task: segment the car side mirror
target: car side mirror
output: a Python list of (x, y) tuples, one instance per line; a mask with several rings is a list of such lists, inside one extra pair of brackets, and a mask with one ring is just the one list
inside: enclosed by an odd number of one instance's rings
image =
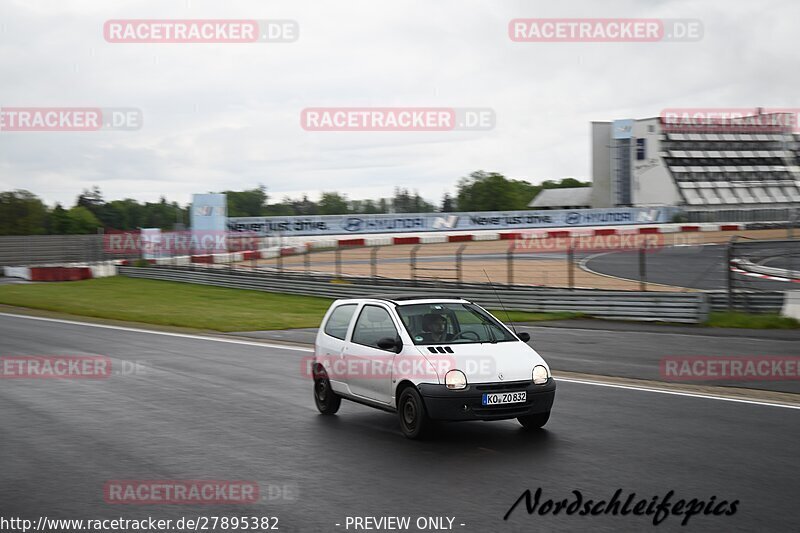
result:
[(518, 337), (521, 341), (526, 342), (526, 343), (530, 341), (531, 337), (529, 333), (526, 332), (522, 332), (518, 334)]
[(398, 338), (394, 338), (386, 337), (378, 340), (377, 343), (378, 348), (389, 351), (394, 351), (392, 352), (399, 353), (402, 349), (403, 345), (401, 340)]

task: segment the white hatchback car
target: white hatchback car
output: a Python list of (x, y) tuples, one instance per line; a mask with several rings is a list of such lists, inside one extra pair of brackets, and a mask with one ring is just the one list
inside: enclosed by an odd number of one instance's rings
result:
[(554, 399), (556, 386), (546, 362), (527, 342), (531, 337), (526, 333), (516, 334), (483, 308), (464, 299), (406, 295), (336, 300), (326, 313), (316, 338), (313, 368), (315, 403), (322, 414), (330, 415), (338, 412), (342, 398), (398, 414), (402, 431), (408, 438), (419, 438), (429, 431), (431, 420), (499, 420), (515, 418), (527, 429), (540, 428), (548, 421)]

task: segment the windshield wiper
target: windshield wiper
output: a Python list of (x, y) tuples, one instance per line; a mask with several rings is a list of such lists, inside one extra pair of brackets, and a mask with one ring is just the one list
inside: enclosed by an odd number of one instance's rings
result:
[(487, 329), (490, 335), (491, 339), (490, 343), (492, 344), (496, 344), (498, 341), (491, 327), (492, 326), (487, 326)]

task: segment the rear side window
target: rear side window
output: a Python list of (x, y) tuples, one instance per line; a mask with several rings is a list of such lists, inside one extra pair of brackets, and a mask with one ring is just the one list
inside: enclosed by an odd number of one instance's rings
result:
[(324, 332), (328, 335), (338, 339), (344, 340), (345, 339), (349, 324), (357, 306), (356, 304), (346, 304), (335, 308), (329, 317), (324, 329)]
[(397, 337), (398, 333), (390, 316), (387, 310), (382, 307), (370, 305), (365, 305), (361, 312), (355, 325), (352, 337), (352, 342), (376, 348), (378, 348), (378, 340), (388, 337), (393, 339)]

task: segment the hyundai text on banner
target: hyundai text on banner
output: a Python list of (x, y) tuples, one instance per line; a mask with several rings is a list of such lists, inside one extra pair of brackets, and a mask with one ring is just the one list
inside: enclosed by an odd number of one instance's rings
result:
[(666, 207), (652, 208), (620, 208), (602, 209), (487, 212), (395, 214), (262, 217), (235, 217), (227, 219), (228, 231), (251, 232), (258, 234), (324, 235), (383, 233), (388, 232), (408, 232), (521, 229), (530, 228), (555, 228), (559, 227), (664, 223), (669, 222), (678, 209)]

